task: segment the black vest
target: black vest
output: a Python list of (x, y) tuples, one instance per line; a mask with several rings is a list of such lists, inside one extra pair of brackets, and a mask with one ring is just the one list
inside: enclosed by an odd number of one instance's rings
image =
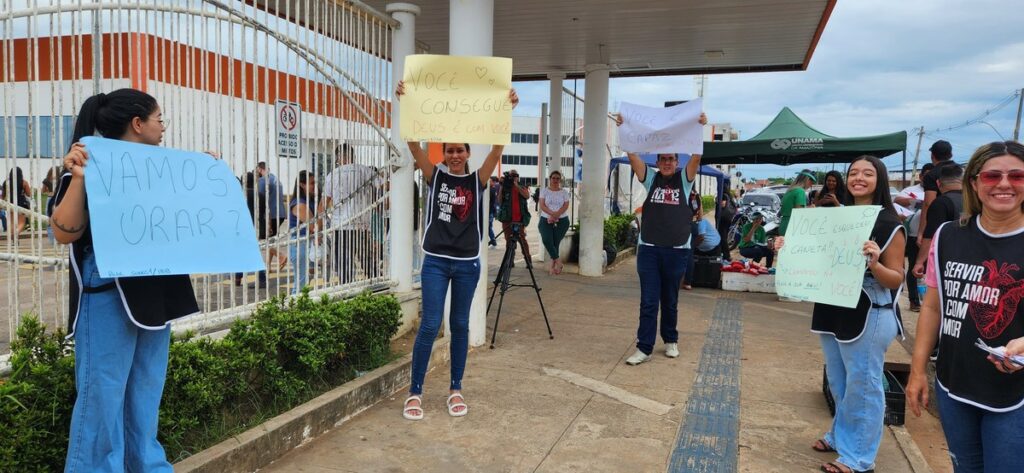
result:
[(684, 245), (690, 237), (693, 212), (689, 207), (688, 203), (683, 201), (683, 188), (683, 176), (684, 170), (679, 170), (671, 176), (666, 177), (651, 168), (646, 172), (655, 172), (652, 185), (642, 207), (641, 236), (643, 242), (655, 246), (672, 248)]
[(435, 167), (428, 199), (427, 218), (422, 245), (425, 253), (435, 256), (461, 260), (470, 260), (480, 257), (480, 243), (483, 233), (482, 223), (483, 219), (482, 194), (477, 172), (461, 176), (450, 174)]
[(991, 347), (1004, 346), (1011, 340), (1024, 336), (1024, 287), (1024, 232), (998, 237), (984, 233), (978, 226), (976, 216), (965, 227), (954, 221), (945, 223), (934, 236), (937, 264), (935, 268), (939, 289), (941, 321), (938, 358), (936, 372), (939, 383), (953, 396), (990, 410), (1009, 410), (1024, 404), (1024, 377), (1020, 374), (1003, 374), (986, 358), (988, 354), (974, 345), (979, 338)]
[[(182, 317), (199, 313), (199, 308), (189, 275), (154, 276), (114, 278), (114, 286), (109, 288), (95, 288), (84, 287), (80, 270), (85, 258), (92, 250), (91, 224), (87, 224), (87, 228), (79, 239), (70, 245), (69, 257), (71, 265), (69, 273), (69, 308), (68, 337), (74, 334), (81, 299), (85, 293), (107, 290), (116, 290), (132, 323), (142, 328), (155, 329), (164, 327), (172, 320)], [(65, 172), (62, 176), (53, 199), (55, 206), (63, 199), (72, 178), (71, 173)], [(86, 198), (86, 212), (88, 207)]]
[[(849, 308), (820, 303), (814, 304), (811, 328), (812, 332), (831, 334), (840, 342), (850, 342), (860, 337), (864, 330), (868, 315), (873, 306), (877, 304), (892, 307), (895, 313), (899, 335), (903, 335), (902, 320), (898, 305), (899, 289), (889, 290), (891, 297), (889, 301), (872, 301), (867, 292), (862, 289), (857, 307)], [(879, 214), (870, 235), (873, 240), (878, 243), (883, 252), (887, 249), (896, 233), (904, 227), (894, 212), (883, 209)], [(870, 271), (866, 271), (865, 278), (873, 278)]]

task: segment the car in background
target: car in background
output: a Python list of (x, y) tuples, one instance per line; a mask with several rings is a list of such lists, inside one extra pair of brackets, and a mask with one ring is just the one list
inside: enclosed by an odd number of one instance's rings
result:
[(776, 185), (774, 186), (765, 187), (760, 191), (764, 192), (768, 192), (777, 195), (781, 202), (781, 200), (789, 189), (789, 186), (785, 185)]
[(741, 206), (745, 208), (752, 206), (774, 209), (777, 210), (781, 208), (781, 197), (772, 192), (758, 191), (760, 192), (751, 192), (744, 194), (741, 200)]

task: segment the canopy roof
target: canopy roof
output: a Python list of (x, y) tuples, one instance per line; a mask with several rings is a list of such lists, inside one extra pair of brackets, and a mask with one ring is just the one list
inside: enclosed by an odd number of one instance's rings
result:
[(792, 164), (848, 162), (857, 156), (868, 154), (881, 158), (905, 150), (907, 137), (906, 131), (874, 136), (841, 138), (825, 134), (806, 123), (787, 107), (784, 107), (766, 128), (748, 140), (729, 142), (705, 142), (702, 164), (769, 164), (788, 165)]

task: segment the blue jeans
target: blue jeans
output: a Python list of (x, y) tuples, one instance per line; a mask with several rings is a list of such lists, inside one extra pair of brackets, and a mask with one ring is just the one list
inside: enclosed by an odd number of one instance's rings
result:
[[(821, 334), (820, 339), (826, 365), (828, 382), (836, 404), (835, 414), (830, 431), (825, 434), (824, 440), (838, 451), (838, 462), (858, 471), (872, 470), (882, 437), (885, 405), (883, 382), (883, 368), (886, 349), (897, 335), (897, 323), (892, 308), (872, 308), (867, 318), (864, 331), (859, 338), (850, 342), (839, 342), (833, 335)], [(872, 278), (865, 278), (864, 287), (876, 304), (887, 304), (892, 300), (888, 290), (882, 287)]]
[(664, 343), (678, 343), (677, 318), (677, 305), (680, 282), (687, 263), (686, 258), (689, 250), (643, 245), (639, 245), (637, 252), (637, 271), (640, 279), (641, 295), (639, 325), (637, 333), (637, 348), (647, 354), (652, 353), (655, 341), (658, 320), (659, 304), (661, 312), (660, 334)]
[(460, 390), (467, 357), (468, 345), (469, 311), (480, 274), (480, 259), (468, 260), (455, 260), (426, 254), (421, 271), (422, 307), (421, 321), (413, 349), (411, 394), (422, 394), (423, 384), (433, 345), (442, 322), (446, 295), (450, 285), (451, 290), (450, 319), (451, 381), (450, 390)]
[[(170, 338), (170, 327), (153, 330), (141, 329), (131, 322), (122, 304), (118, 291), (114, 290), (82, 295), (75, 331), (75, 364), (77, 396), (72, 416), (65, 472), (173, 472), (164, 451), (157, 439), (158, 413), (166, 376)], [(92, 252), (87, 252), (81, 271), (83, 285), (96, 288), (113, 280), (99, 277)]]
[(308, 281), (309, 271), (308, 248), (310, 244), (310, 240), (305, 237), (299, 237), (293, 236), (293, 240), (289, 245), (289, 256), (295, 276), (295, 285), (291, 294), (296, 294), (300, 293), (302, 288), (306, 286)]
[[(1024, 408), (1002, 413), (992, 412), (953, 399), (937, 382), (935, 389), (942, 426), (946, 437), (955, 473), (1018, 473), (1024, 471), (1024, 419)], [(1008, 376), (1020, 376), (1020, 374), (1013, 374)]]

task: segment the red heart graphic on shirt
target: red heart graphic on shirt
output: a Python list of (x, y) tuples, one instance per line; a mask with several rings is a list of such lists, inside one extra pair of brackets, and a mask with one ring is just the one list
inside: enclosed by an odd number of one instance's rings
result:
[(453, 212), (459, 222), (465, 222), (473, 205), (474, 194), (471, 189), (467, 189), (462, 187), (456, 187), (456, 198), (455, 203), (453, 206)]
[(1024, 295), (1024, 281), (1015, 280), (1009, 272), (1020, 270), (1019, 266), (1013, 264), (1005, 263), (997, 267), (998, 263), (994, 259), (982, 263), (986, 270), (981, 279), (977, 284), (984, 287), (998, 288), (1000, 293), (997, 305), (975, 302), (969, 304), (969, 311), (972, 319), (983, 338), (990, 339), (998, 337), (1010, 324), (1013, 320), (1020, 302)]

